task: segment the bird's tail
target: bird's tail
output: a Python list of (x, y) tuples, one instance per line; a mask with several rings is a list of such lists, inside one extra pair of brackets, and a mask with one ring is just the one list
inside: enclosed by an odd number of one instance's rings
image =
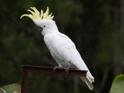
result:
[(86, 77), (80, 77), (82, 81), (84, 81), (90, 90), (93, 90), (93, 86), (94, 78), (89, 71), (88, 71), (86, 75)]

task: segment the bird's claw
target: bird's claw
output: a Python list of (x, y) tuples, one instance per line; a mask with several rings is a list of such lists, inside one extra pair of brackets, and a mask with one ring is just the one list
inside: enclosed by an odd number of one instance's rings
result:
[(69, 68), (65, 68), (65, 71), (68, 75), (69, 73)]
[(58, 69), (63, 68), (59, 66), (55, 66), (53, 69), (53, 70), (55, 73), (57, 68)]
[(69, 69), (65, 69), (65, 71), (68, 75), (69, 73)]
[[(55, 73), (57, 69), (62, 69), (64, 67), (60, 66), (55, 66), (53, 69), (53, 70)], [(66, 73), (69, 74), (69, 67), (65, 68), (64, 68)]]

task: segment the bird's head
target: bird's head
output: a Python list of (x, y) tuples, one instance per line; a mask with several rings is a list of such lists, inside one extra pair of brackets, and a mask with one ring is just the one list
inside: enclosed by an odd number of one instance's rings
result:
[(24, 14), (20, 17), (22, 20), (23, 17), (27, 17), (31, 19), (32, 19), (32, 20), (36, 25), (37, 26), (41, 28), (43, 30), (45, 30), (53, 28), (55, 25), (55, 21), (53, 20), (54, 16), (53, 17), (52, 13), (49, 13), (49, 9), (47, 6), (47, 10), (45, 12), (41, 9), (40, 13), (35, 7), (30, 7), (27, 11), (30, 13), (28, 14)]

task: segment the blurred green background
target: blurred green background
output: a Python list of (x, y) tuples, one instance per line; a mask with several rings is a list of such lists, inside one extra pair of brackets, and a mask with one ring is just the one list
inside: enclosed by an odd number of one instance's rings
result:
[[(108, 93), (111, 86), (112, 81), (115, 75), (122, 73), (124, 73), (124, 48), (123, 50), (124, 44), (124, 19), (120, 16), (124, 16), (123, 12), (124, 6), (124, 0), (12, 0), (14, 1), (6, 0), (0, 0), (0, 86), (16, 82), (20, 82), (21, 76), (21, 66), (24, 65), (47, 66), (52, 67), (56, 65), (55, 61), (52, 58), (50, 54), (43, 41), (43, 38), (37, 28), (31, 20), (27, 18), (20, 20), (20, 16), (25, 13), (27, 13), (26, 11), (29, 7), (34, 6), (38, 8), (38, 10), (42, 9), (46, 10), (47, 5), (50, 7), (50, 11), (54, 14), (55, 18), (54, 19), (56, 22), (60, 31), (60, 32), (64, 33), (70, 37), (75, 43), (85, 62), (88, 66), (90, 70), (95, 78), (95, 93)], [(38, 92), (43, 93), (93, 93), (87, 89), (86, 85), (77, 78), (61, 76), (62, 77), (53, 77), (41, 75), (35, 75), (32, 73), (29, 78), (29, 85), (28, 85), (30, 93)]]

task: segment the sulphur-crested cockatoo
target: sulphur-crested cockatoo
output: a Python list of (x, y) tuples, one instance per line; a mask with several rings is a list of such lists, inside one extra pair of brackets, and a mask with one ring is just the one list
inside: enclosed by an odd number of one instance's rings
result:
[(30, 13), (28, 14), (24, 14), (20, 17), (22, 18), (23, 17), (28, 17), (33, 20), (33, 21), (38, 27), (42, 28), (41, 34), (43, 35), (45, 43), (49, 50), (52, 56), (57, 63), (58, 65), (58, 67), (68, 69), (73, 65), (76, 69), (81, 70), (86, 70), (88, 71), (86, 75), (86, 77), (81, 77), (81, 81), (82, 80), (86, 83), (90, 90), (93, 90), (93, 85), (92, 83), (94, 82), (94, 78), (91, 74), (88, 68), (81, 57), (81, 56), (77, 50), (75, 45), (71, 39), (67, 36), (64, 34), (60, 32), (59, 31), (55, 22), (53, 19), (54, 15), (53, 17), (52, 13), (49, 14), (49, 10), (48, 6), (47, 9), (44, 13), (42, 9), (40, 12), (34, 7), (30, 7), (30, 9), (26, 10)]

